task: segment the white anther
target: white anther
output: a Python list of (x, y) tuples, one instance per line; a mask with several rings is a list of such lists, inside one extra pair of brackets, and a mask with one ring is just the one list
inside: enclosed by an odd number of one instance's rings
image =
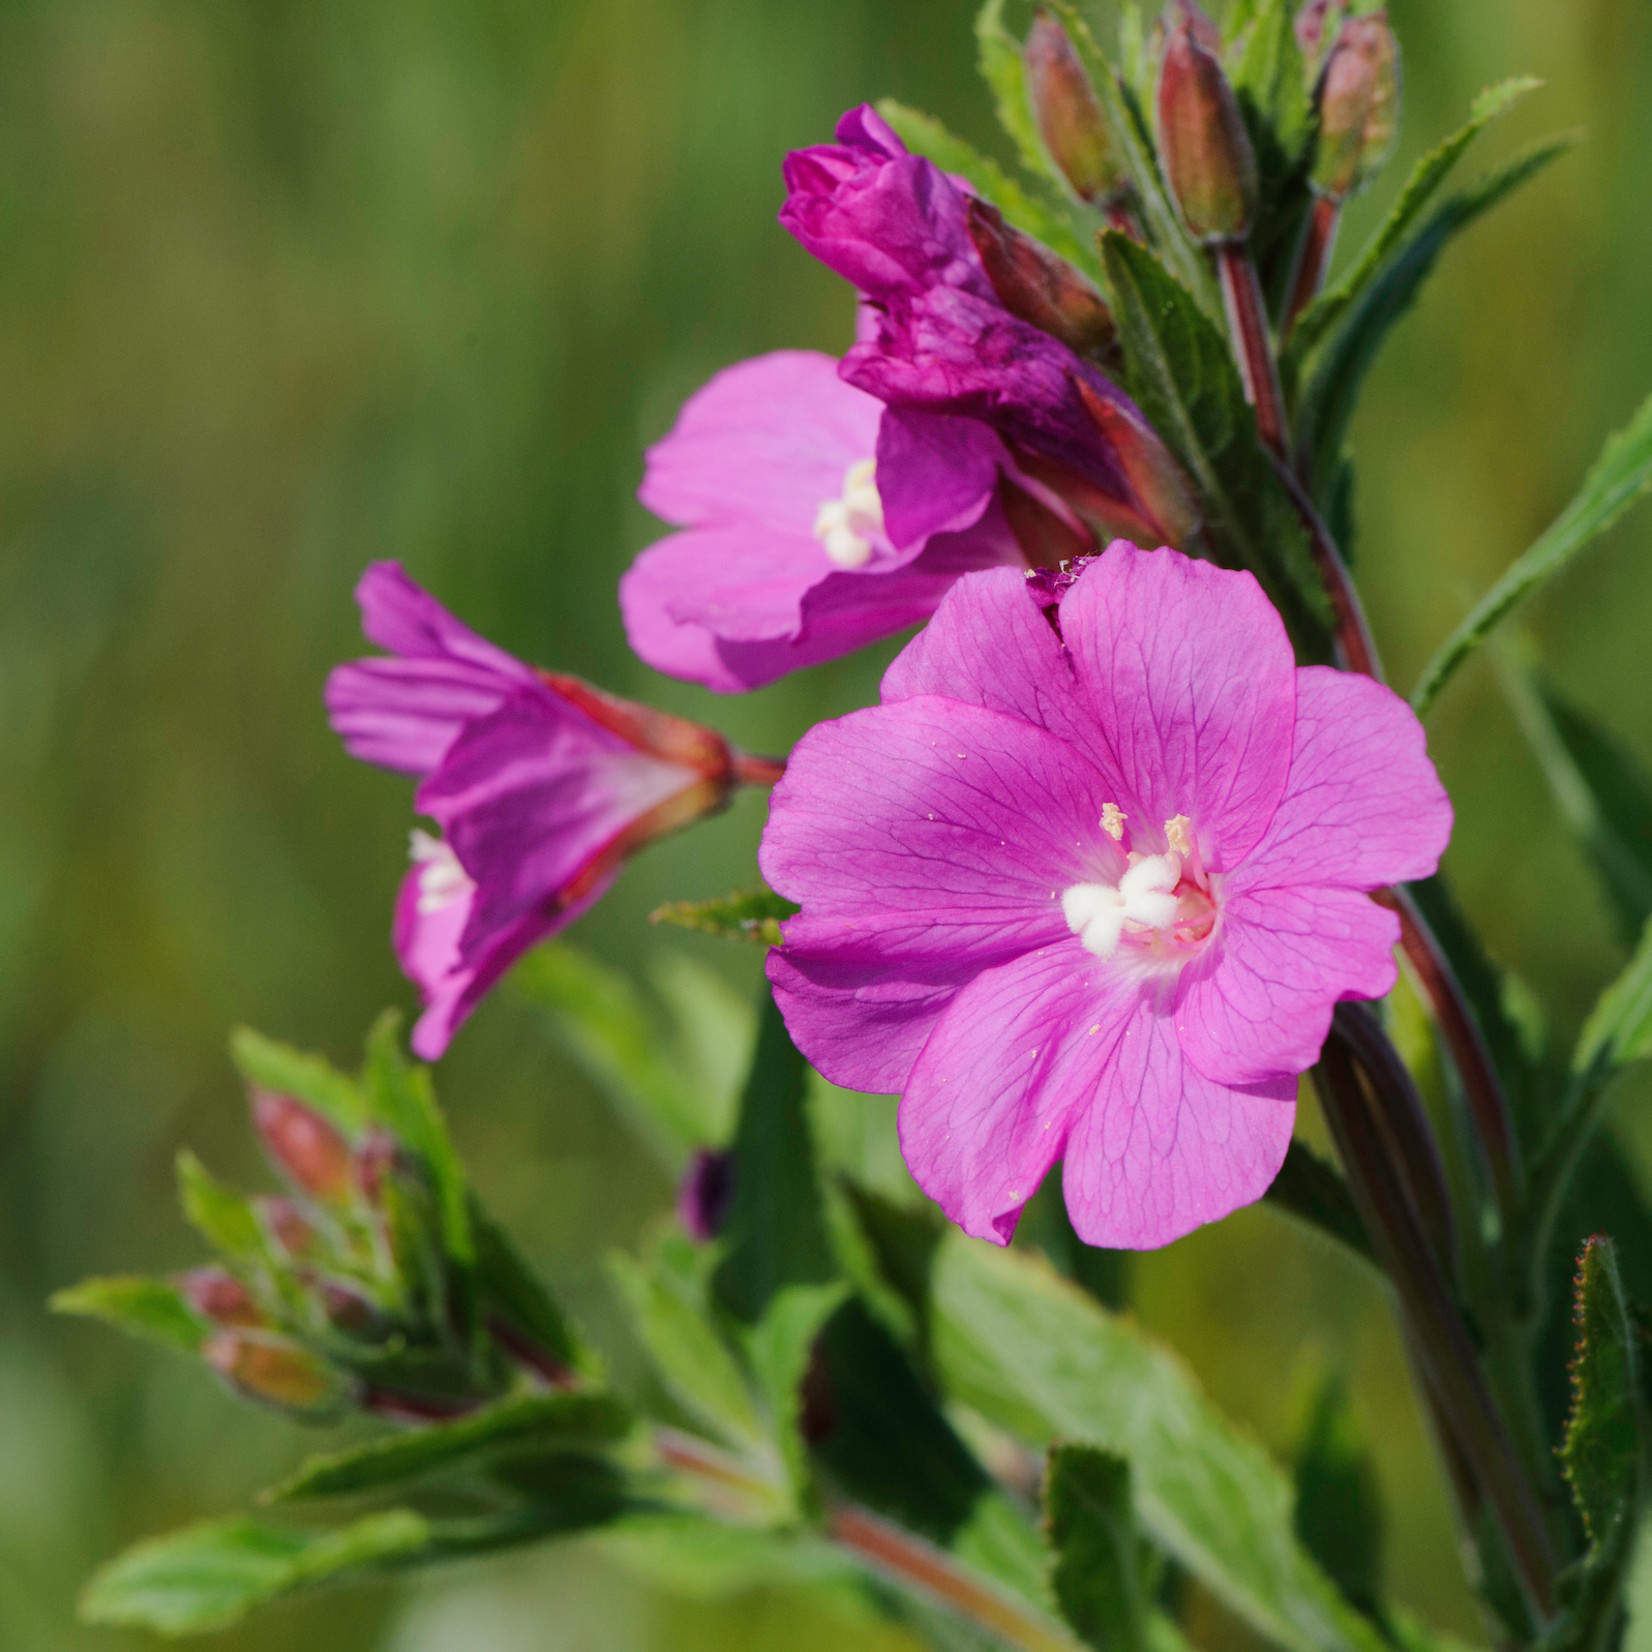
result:
[(430, 916), (471, 893), (475, 886), (448, 843), (415, 827), (410, 833), (410, 857), (418, 870), (418, 893), (416, 905), (419, 916)]
[(1191, 822), (1188, 816), (1180, 814), (1165, 822), (1165, 830), (1169, 848), (1184, 858), (1191, 858), (1192, 852)]
[(875, 459), (863, 459), (847, 467), (841, 497), (820, 502), (812, 531), (835, 566), (851, 571), (864, 567), (873, 558), (873, 540), (883, 533), (883, 507), (875, 480)]
[(1177, 854), (1141, 857), (1126, 870), (1117, 887), (1096, 883), (1080, 883), (1069, 888), (1062, 897), (1063, 914), (1071, 930), (1079, 937), (1085, 949), (1101, 959), (1111, 958), (1119, 947), (1126, 924), (1152, 930), (1167, 930), (1175, 923), (1177, 908), (1176, 887), (1181, 877), (1181, 861)]
[(1125, 822), (1128, 818), (1116, 803), (1109, 802), (1104, 804), (1101, 819), (1101, 827), (1114, 842), (1122, 841)]

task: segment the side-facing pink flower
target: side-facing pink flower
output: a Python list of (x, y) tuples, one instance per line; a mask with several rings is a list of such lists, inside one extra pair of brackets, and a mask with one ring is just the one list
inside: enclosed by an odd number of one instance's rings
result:
[(1449, 837), (1452, 816), (1416, 719), (1401, 699), (1369, 679), (1295, 664), (1281, 621), (1251, 576), (1117, 542), (1061, 590), (1002, 569), (965, 577), (885, 676), (881, 705), (816, 728), (797, 746), (774, 801), (760, 860), (772, 887), (802, 904), (768, 966), (778, 1000), (796, 1042), (829, 1079), (865, 1091), (899, 1092), (902, 1151), (917, 1180), (968, 1233), (1007, 1243), (1023, 1205), (1058, 1158), (1075, 1231), (1092, 1245), (1154, 1248), (1261, 1196), (1280, 1167), (1292, 1130), (1297, 1079), (1317, 1058), (1338, 999), (1380, 997), (1393, 987), (1398, 921), (1367, 892), (1432, 872)]
[(650, 450), (640, 500), (657, 515), (684, 529), (646, 549), (620, 583), (620, 602), (632, 648), (654, 668), (728, 693), (758, 687), (795, 670), (840, 656), (926, 619), (959, 574), (1022, 558), (996, 496), (1001, 471), (1013, 468), (1001, 442), (986, 426), (967, 419), (894, 412), (839, 379), (836, 361), (815, 352), (785, 350), (722, 371), (686, 403), (673, 430)]
[(576, 678), (536, 670), (489, 644), (460, 623), (392, 562), (370, 565), (357, 588), (365, 635), (388, 653), (337, 667), (329, 677), (325, 697), (332, 725), (354, 757), (421, 778), (415, 808), (438, 823), (443, 837), (413, 832), (413, 864), (400, 890), (393, 929), (397, 956), (427, 1006), (411, 1038), (416, 1054), (434, 1060), (487, 991), (527, 949), (572, 921), (604, 894), (631, 852), (723, 805), (740, 782), (771, 784), (779, 767), (736, 752), (713, 730), (603, 693)]

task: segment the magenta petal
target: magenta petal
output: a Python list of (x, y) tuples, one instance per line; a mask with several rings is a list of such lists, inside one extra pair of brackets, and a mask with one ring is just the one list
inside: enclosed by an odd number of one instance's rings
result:
[(405, 574), (399, 563), (384, 561), (370, 564), (356, 586), (356, 597), (362, 613), (363, 630), (368, 640), (389, 653), (414, 658), (447, 659), (486, 669), (515, 684), (535, 680), (531, 669), (466, 627)]
[(928, 693), (1009, 713), (1052, 732), (1083, 751), (1106, 771), (1111, 765), (1110, 754), (1103, 750), (1087, 705), (1081, 700), (1070, 660), (1056, 632), (1030, 593), (1024, 569), (1005, 567), (963, 578), (950, 590), (930, 623), (900, 654), (886, 672), (880, 689), (885, 705)]
[(1065, 1153), (1062, 1188), (1076, 1233), (1089, 1245), (1138, 1250), (1155, 1249), (1260, 1198), (1276, 1176), (1289, 1146), (1295, 1115), (1296, 1077), (1277, 1078), (1247, 1089), (1229, 1088), (1206, 1079), (1184, 1059), (1172, 1021), (1143, 1007), (1131, 1017), (1091, 1104), (1074, 1122)]
[(1007, 1245), (1024, 1204), (1065, 1149), (1070, 1126), (1089, 1104), (1136, 999), (1136, 989), (1103, 966), (1070, 937), (984, 972), (959, 993), (940, 1019), (908, 1079), (898, 1115), (902, 1153), (917, 1182), (970, 1235)]
[(1297, 673), (1285, 626), (1253, 577), (1165, 551), (1147, 552), (1119, 540), (1085, 570), (1061, 601), (1062, 632), (1117, 764), (1133, 832), (1159, 843), (1164, 823), (1181, 814), (1190, 818), (1207, 868), (1216, 873), (1234, 868), (1265, 834), (1285, 787), (1290, 767)]
[(1003, 714), (927, 696), (861, 711), (812, 729), (793, 750), (785, 777), (775, 789), (759, 862), (771, 886), (804, 906), (784, 927), (786, 953), (859, 962), (991, 963), (1068, 934), (1059, 899), (1063, 891), (1114, 849), (1100, 829), (1094, 797), (1099, 778), (1081, 753), (1046, 732)]
[(728, 641), (793, 640), (801, 626), (800, 608), (806, 591), (834, 571), (819, 542), (807, 534), (785, 533), (754, 525), (693, 529), (674, 534), (645, 550), (621, 581), (621, 606), (657, 608), (675, 624), (694, 624)]
[(330, 674), (323, 694), (331, 725), (352, 757), (402, 772), (422, 776), (436, 767), (466, 721), (494, 711), (521, 683), (490, 668), (451, 658), (427, 657), (372, 657), (337, 667)]
[(978, 523), (993, 497), (1001, 472), (1014, 466), (1002, 442), (988, 426), (971, 419), (891, 409), (885, 413), (879, 429), (876, 462), (886, 532), (892, 545), (908, 546), (938, 533), (959, 531)]
[(875, 455), (882, 407), (875, 399), (841, 381), (834, 358), (811, 351), (781, 351), (738, 364), (717, 374), (685, 404), (672, 431), (650, 449), (639, 497), (647, 508), (665, 520), (682, 526), (716, 526), (738, 521), (809, 536), (819, 503), (841, 496), (846, 469)]
[(1424, 728), (1403, 699), (1371, 678), (1313, 666), (1298, 671), (1294, 748), (1288, 782), (1268, 831), (1228, 881), (1233, 891), (1299, 883), (1343, 885), (1364, 890), (1432, 875), (1452, 833), (1452, 805), (1427, 754)]
[(1176, 1019), (1186, 1057), (1205, 1077), (1223, 1084), (1249, 1084), (1283, 1073), (1299, 1074), (1318, 1060), (1336, 1002), (1344, 998), (1377, 999), (1391, 991), (1397, 978), (1393, 950), (1399, 939), (1399, 919), (1362, 893), (1340, 888), (1297, 886), (1238, 894), (1225, 901), (1220, 940), (1211, 962), (1185, 976)]

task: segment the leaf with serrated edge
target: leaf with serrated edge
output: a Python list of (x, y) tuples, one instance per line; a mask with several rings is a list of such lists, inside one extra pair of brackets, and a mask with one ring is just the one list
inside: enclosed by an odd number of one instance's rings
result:
[(1630, 1321), (1611, 1240), (1597, 1234), (1584, 1247), (1575, 1284), (1574, 1317), (1578, 1340), (1572, 1365), (1573, 1405), (1560, 1457), (1578, 1509), (1593, 1544), (1603, 1545), (1620, 1522), (1632, 1519), (1637, 1501), (1644, 1444), (1636, 1334)]
[(127, 1333), (190, 1353), (197, 1353), (209, 1329), (175, 1284), (165, 1280), (139, 1276), (94, 1278), (55, 1293), (49, 1302), (53, 1312), (97, 1318)]
[(1059, 182), (1046, 157), (1031, 112), (1027, 94), (1021, 43), (1010, 34), (1003, 22), (1004, 0), (987, 0), (978, 13), (975, 24), (980, 72), (993, 94), (999, 122), (1016, 147), (1023, 164), (1035, 175)]
[(1562, 571), (1587, 545), (1616, 523), (1652, 486), (1652, 398), (1648, 398), (1625, 429), (1611, 437), (1581, 489), (1555, 522), (1505, 573), (1438, 650), (1422, 674), (1411, 698), (1418, 715), (1425, 715), (1457, 669), (1508, 615)]
[(1388, 217), (1346, 275), (1335, 286), (1318, 297), (1300, 317), (1292, 331), (1287, 346), (1290, 357), (1299, 362), (1326, 337), (1368, 285), (1420, 215), (1457, 162), (1485, 126), (1543, 83), (1531, 77), (1515, 77), (1483, 90), (1473, 102), (1469, 122), (1418, 162)]
[(244, 1027), (236, 1030), (231, 1039), (231, 1057), (246, 1083), (292, 1096), (323, 1114), (351, 1135), (365, 1123), (364, 1101), (355, 1082), (318, 1055), (305, 1053)]
[(216, 1179), (192, 1152), (185, 1148), (178, 1154), (177, 1167), (180, 1197), (186, 1218), (233, 1266), (264, 1262), (268, 1254), (267, 1240), (249, 1201)]
[(1089, 1444), (1129, 1459), (1135, 1478), (1137, 1512), (1149, 1534), (1242, 1618), (1290, 1652), (1381, 1652), (1381, 1637), (1346, 1604), (1292, 1535), (1290, 1483), (1264, 1452), (1216, 1413), (1179, 1361), (1121, 1320), (1111, 1317), (1041, 1262), (952, 1235), (941, 1246), (935, 1273), (935, 1354), (949, 1394), (1037, 1446), (1059, 1438)]

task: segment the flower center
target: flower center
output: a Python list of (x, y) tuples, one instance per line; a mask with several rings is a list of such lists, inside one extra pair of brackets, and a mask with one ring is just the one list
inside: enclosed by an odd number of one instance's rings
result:
[[(1127, 865), (1117, 883), (1077, 882), (1062, 895), (1063, 916), (1086, 950), (1101, 959), (1112, 959), (1125, 946), (1157, 961), (1178, 964), (1213, 932), (1217, 914), (1215, 899), (1199, 863), (1190, 820), (1182, 815), (1164, 823), (1165, 851), (1160, 853), (1129, 852)], [(1109, 837), (1122, 846), (1127, 818), (1115, 803), (1105, 805), (1100, 825)]]
[(410, 857), (418, 869), (417, 911), (422, 916), (430, 916), (471, 893), (475, 886), (448, 843), (415, 827), (410, 836)]
[(814, 535), (822, 544), (828, 558), (839, 568), (852, 571), (864, 567), (873, 555), (873, 539), (882, 535), (884, 525), (882, 504), (875, 480), (875, 460), (868, 458), (852, 464), (846, 472), (841, 497), (821, 502), (818, 508), (813, 529)]

